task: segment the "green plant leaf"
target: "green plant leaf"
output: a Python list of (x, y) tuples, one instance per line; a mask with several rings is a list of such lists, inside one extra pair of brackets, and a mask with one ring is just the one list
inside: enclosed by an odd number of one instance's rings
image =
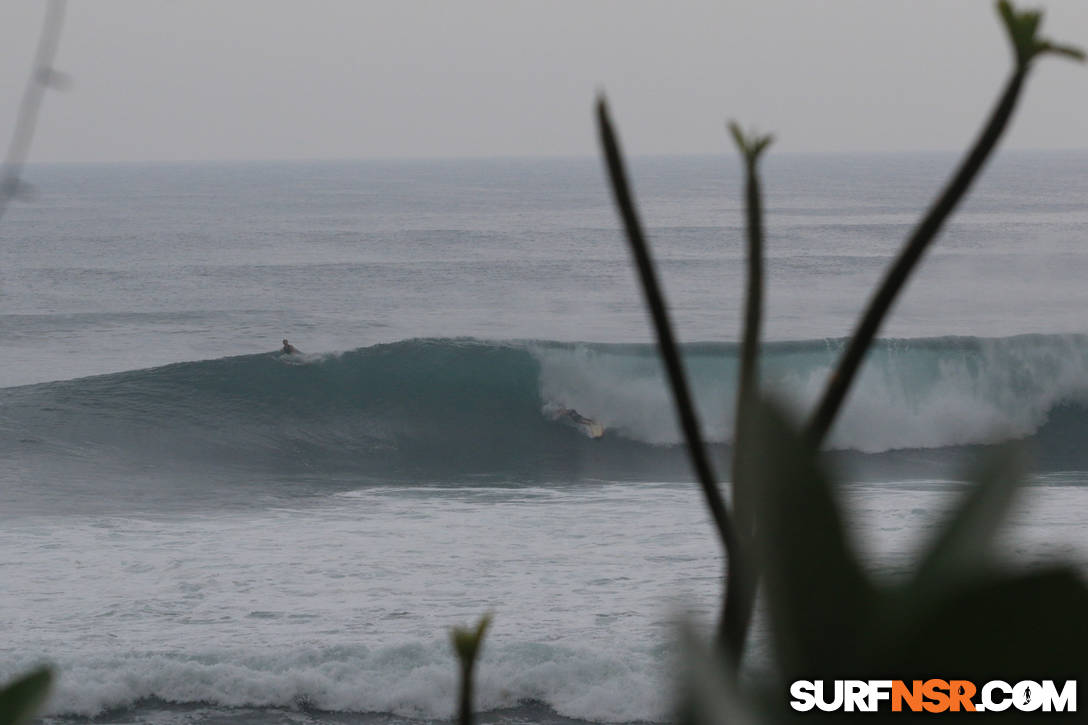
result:
[(491, 614), (484, 614), (474, 627), (453, 627), (450, 633), (452, 645), (457, 656), (463, 665), (471, 666), (476, 660), (484, 638), (492, 618)]
[(480, 618), (475, 627), (453, 627), (450, 631), (451, 642), (455, 653), (460, 662), (461, 676), (458, 710), (458, 725), (473, 725), (473, 684), (475, 664), (481, 648), (486, 632), (490, 625), (492, 617), (489, 612)]
[(730, 121), (726, 124), (739, 150), (745, 158), (747, 163), (751, 165), (755, 163), (759, 157), (774, 140), (773, 134), (761, 135), (752, 130), (747, 135), (736, 121)]
[(1052, 53), (1081, 61), (1085, 59), (1084, 51), (1076, 47), (1055, 44), (1049, 40), (1037, 37), (1038, 30), (1042, 19), (1042, 12), (1035, 10), (1017, 11), (1008, 0), (998, 0), (997, 9), (1013, 45), (1018, 67), (1023, 71), (1036, 56), (1046, 53)]
[(1043, 42), (1041, 51), (1064, 56), (1077, 61), (1084, 62), (1086, 58), (1085, 51), (1074, 46), (1064, 45), (1056, 45), (1050, 42)]
[(50, 691), (53, 679), (52, 671), (48, 668), (42, 668), (21, 677), (10, 683), (0, 691), (0, 725), (22, 725), (30, 721), (37, 713), (46, 700)]
[(758, 531), (754, 542), (766, 584), (767, 602), (780, 663), (787, 675), (815, 675), (826, 678), (856, 665), (866, 622), (874, 613), (877, 603), (877, 591), (860, 566), (849, 542), (829, 479), (820, 466), (817, 453), (777, 406), (762, 400), (755, 404), (751, 454), (744, 457), (746, 470), (742, 479), (756, 505)]
[(901, 672), (955, 672), (956, 676), (979, 681), (994, 678), (1012, 681), (1019, 679), (1059, 679), (1085, 676), (1088, 672), (1088, 588), (1075, 570), (1068, 567), (1056, 567), (1019, 575), (1008, 575), (979, 580), (952, 593), (937, 607), (905, 631), (890, 650), (893, 665)]
[(938, 596), (940, 591), (949, 586), (962, 585), (963, 578), (982, 571), (986, 566), (996, 530), (1007, 514), (1023, 476), (1024, 464), (1022, 452), (1016, 446), (1004, 446), (988, 456), (977, 471), (966, 479), (973, 484), (946, 520), (938, 529), (938, 533), (922, 559), (910, 588), (916, 597), (921, 595)]

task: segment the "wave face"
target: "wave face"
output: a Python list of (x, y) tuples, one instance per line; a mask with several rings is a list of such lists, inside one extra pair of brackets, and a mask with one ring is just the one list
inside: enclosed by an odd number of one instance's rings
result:
[[(664, 460), (683, 465), (680, 438), (656, 353), (650, 345), (419, 339), (332, 354), (286, 358), (271, 354), (234, 357), (1, 390), (0, 426), (6, 431), (0, 450), (8, 458), (21, 454), (184, 468), (207, 466), (281, 471), (437, 478), (458, 475), (653, 475)], [(832, 448), (870, 453), (993, 443), (1006, 438), (1033, 438), (1049, 447), (1074, 446), (1088, 431), (1088, 336), (1028, 336), (995, 339), (949, 338), (880, 341), (876, 346), (832, 436)], [(764, 348), (763, 377), (766, 386), (802, 410), (810, 409), (843, 345), (842, 340), (771, 343)], [(708, 439), (723, 446), (731, 440), (737, 346), (710, 342), (685, 346), (685, 357)], [(606, 426), (605, 438), (595, 441), (546, 414), (559, 406), (576, 409)]]

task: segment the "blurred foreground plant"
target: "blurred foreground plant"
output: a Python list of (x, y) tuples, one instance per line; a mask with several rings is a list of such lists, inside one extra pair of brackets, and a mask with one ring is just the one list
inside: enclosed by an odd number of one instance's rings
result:
[[(596, 108), (602, 147), (616, 201), (643, 288), (690, 457), (727, 557), (728, 568), (715, 656), (688, 642), (689, 660), (680, 710), (682, 719), (700, 724), (776, 720), (789, 716), (787, 686), (794, 680), (970, 678), (974, 681), (1077, 678), (1088, 674), (1088, 588), (1070, 566), (1055, 566), (1032, 572), (1016, 572), (989, 559), (994, 532), (1009, 508), (1013, 493), (1023, 476), (1015, 449), (999, 449), (968, 479), (972, 486), (932, 541), (906, 584), (894, 585), (878, 581), (864, 570), (849, 538), (832, 479), (825, 470), (819, 450), (893, 302), (949, 215), (963, 198), (1007, 127), (1034, 59), (1047, 52), (1083, 61), (1084, 52), (1037, 37), (1041, 12), (1017, 10), (1003, 0), (996, 7), (1013, 47), (1014, 67), (1005, 88), (981, 132), (954, 175), (912, 233), (875, 292), (847, 346), (807, 427), (803, 429), (758, 391), (757, 354), (762, 305), (762, 215), (757, 162), (771, 138), (744, 134), (736, 124), (729, 126), (745, 161), (749, 277), (741, 358), (733, 468), (733, 512), (725, 504), (703, 443), (683, 365), (606, 104), (601, 97)], [(763, 581), (772, 633), (776, 683), (742, 688), (737, 678), (758, 581)], [(906, 713), (886, 713), (901, 721)]]
[(460, 665), (460, 678), (458, 718), (459, 725), (473, 725), (473, 696), (475, 667), (487, 631), (491, 622), (491, 614), (485, 614), (478, 621), (475, 627), (454, 627), (450, 632), (451, 643)]
[[(48, 87), (64, 87), (66, 78), (53, 68), (66, 8), (66, 0), (50, 0), (46, 7), (33, 65), (16, 117), (15, 124), (6, 155), (0, 165), (0, 219), (6, 210), (8, 202), (25, 192), (20, 176), (28, 154), (44, 92)], [(0, 725), (18, 725), (29, 722), (45, 703), (52, 684), (53, 674), (49, 668), (41, 668), (18, 678), (0, 688)]]
[(53, 680), (52, 672), (47, 668), (41, 668), (16, 679), (0, 690), (0, 725), (25, 725), (35, 716), (47, 699)]
[(66, 9), (66, 0), (50, 0), (46, 7), (31, 74), (24, 91), (16, 116), (14, 129), (0, 171), (0, 218), (2, 218), (9, 201), (24, 193), (25, 189), (20, 177), (29, 152), (45, 90), (49, 88), (64, 88), (68, 82), (67, 76), (57, 71), (53, 65), (59, 44), (60, 34)]

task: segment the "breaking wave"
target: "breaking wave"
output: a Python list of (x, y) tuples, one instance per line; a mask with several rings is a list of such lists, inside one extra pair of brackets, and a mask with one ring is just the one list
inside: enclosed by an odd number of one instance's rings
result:
[[(353, 645), (293, 651), (218, 652), (195, 655), (135, 653), (74, 658), (57, 663), (61, 677), (46, 714), (61, 717), (116, 715), (136, 708), (161, 709), (168, 705), (201, 705), (212, 708), (282, 708), (344, 713), (388, 713), (404, 718), (427, 720), (452, 718), (457, 696), (457, 674), (446, 639), (375, 648)], [(647, 652), (602, 652), (538, 643), (492, 643), (477, 672), (476, 704), (480, 710), (531, 709), (534, 702), (542, 704), (561, 717), (594, 722), (631, 722), (666, 719), (670, 703), (664, 686), (668, 681), (659, 663)], [(259, 722), (275, 719), (265, 713), (249, 720)]]
[[(153, 462), (160, 467), (226, 466), (250, 469), (423, 476), (582, 470), (620, 475), (649, 467), (667, 451), (676, 452), (680, 438), (656, 352), (651, 345), (534, 341), (494, 342), (465, 339), (416, 339), (333, 354), (304, 356), (247, 355), (1, 390), (0, 397), (1, 452), (7, 456), (32, 455)], [(963, 337), (880, 341), (876, 344), (830, 440), (833, 448), (867, 453), (985, 444), (1011, 438), (1033, 438), (1054, 444), (1083, 440), (1088, 426), (1088, 337), (1077, 335), (1030, 335), (992, 339)], [(843, 345), (842, 339), (770, 343), (763, 350), (764, 385), (802, 410), (810, 409)], [(727, 446), (732, 436), (736, 345), (698, 342), (683, 349), (708, 439)], [(605, 426), (604, 438), (592, 441), (554, 410), (571, 408)]]

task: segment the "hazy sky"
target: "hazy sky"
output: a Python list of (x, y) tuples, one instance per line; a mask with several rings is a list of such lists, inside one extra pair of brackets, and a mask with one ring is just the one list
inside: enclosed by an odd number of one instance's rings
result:
[[(728, 147), (723, 122), (728, 117), (776, 134), (778, 151), (910, 150), (959, 148), (972, 137), (1010, 68), (1009, 49), (990, 2), (979, 0), (720, 0), (709, 2), (454, 0), (423, 2), (411, 0), (72, 0), (56, 65), (75, 79), (71, 91), (48, 94), (31, 160), (158, 160), (585, 155), (597, 150), (590, 111), (596, 89), (606, 89), (628, 152), (638, 154), (719, 152)], [(1088, 66), (1049, 58), (1036, 67), (1005, 148), (1088, 148)], [(41, 0), (4, 0), (0, 5), (0, 137), (6, 145), (37, 37), (43, 8)], [(1045, 1), (1044, 33), (1058, 40), (1088, 46), (1088, 3), (1083, 0)]]

